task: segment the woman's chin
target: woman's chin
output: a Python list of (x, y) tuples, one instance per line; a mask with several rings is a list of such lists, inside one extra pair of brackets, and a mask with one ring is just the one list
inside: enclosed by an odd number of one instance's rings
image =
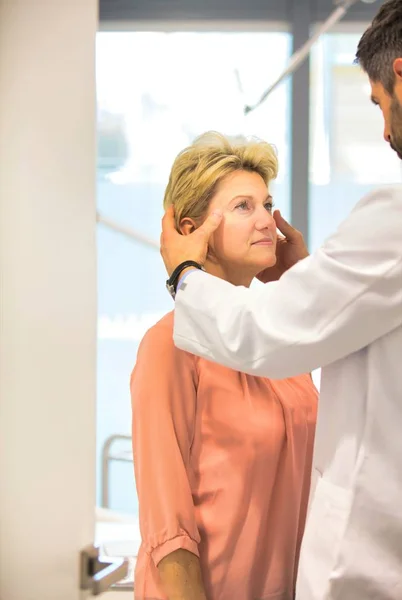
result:
[(262, 245), (260, 246), (256, 245), (252, 247), (254, 251), (250, 256), (251, 262), (253, 262), (267, 266), (272, 266), (276, 261), (276, 250), (275, 246), (271, 245)]
[(277, 261), (276, 256), (270, 257), (264, 260), (259, 261), (255, 263), (255, 268), (257, 271), (257, 273), (260, 273), (261, 271), (271, 267), (274, 267)]

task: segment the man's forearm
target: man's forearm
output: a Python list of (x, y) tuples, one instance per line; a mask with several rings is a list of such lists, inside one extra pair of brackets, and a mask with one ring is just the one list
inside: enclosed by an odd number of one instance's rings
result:
[(164, 590), (170, 600), (207, 600), (202, 580), (199, 558), (195, 555), (187, 550), (180, 549), (173, 552), (160, 561), (158, 568)]

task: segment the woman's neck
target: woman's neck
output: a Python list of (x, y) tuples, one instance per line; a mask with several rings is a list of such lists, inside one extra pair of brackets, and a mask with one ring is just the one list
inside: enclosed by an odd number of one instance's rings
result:
[(214, 276), (222, 279), (236, 286), (250, 287), (252, 281), (256, 275), (256, 273), (251, 273), (247, 270), (242, 271), (238, 268), (225, 267), (219, 264), (217, 264), (207, 259), (205, 263), (205, 270), (209, 273)]

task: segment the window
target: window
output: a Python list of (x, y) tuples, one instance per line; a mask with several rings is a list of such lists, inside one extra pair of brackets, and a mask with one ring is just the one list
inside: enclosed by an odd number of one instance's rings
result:
[[(137, 239), (133, 239), (101, 223), (98, 230), (99, 322), (98, 367), (98, 502), (101, 503), (102, 472), (101, 455), (105, 442), (111, 435), (130, 435), (131, 421), (129, 378), (135, 361), (138, 344), (145, 331), (174, 306), (164, 287), (166, 275), (158, 250), (163, 196), (173, 158), (200, 133), (213, 129), (229, 135), (252, 134), (276, 144), (282, 171), (273, 189), (276, 204), (289, 216), (289, 129), (288, 125), (289, 85), (280, 86), (261, 107), (245, 116), (244, 105), (256, 102), (270, 83), (285, 68), (290, 48), (290, 37), (287, 33), (201, 32), (176, 32), (107, 33), (98, 33), (97, 48), (98, 145), (98, 211), (103, 218), (137, 233)], [(109, 508), (136, 516), (138, 511), (131, 463), (110, 462)]]
[(309, 212), (310, 234), (310, 250), (316, 249), (347, 215), (358, 200), (376, 186), (401, 182), (400, 160), (382, 139), (383, 124), (381, 111), (370, 103), (370, 87), (367, 77), (354, 62), (355, 52), (362, 33), (336, 33), (324, 35), (314, 48), (311, 59), (311, 129), (310, 152), (310, 201)]

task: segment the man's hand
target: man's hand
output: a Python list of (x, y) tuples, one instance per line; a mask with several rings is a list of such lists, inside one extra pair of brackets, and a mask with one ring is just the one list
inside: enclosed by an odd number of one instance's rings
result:
[(161, 249), (161, 254), (167, 271), (170, 276), (175, 268), (184, 261), (192, 260), (204, 265), (208, 250), (208, 242), (212, 233), (217, 229), (222, 220), (222, 212), (218, 211), (213, 212), (204, 222), (203, 224), (192, 233), (188, 235), (182, 235), (175, 230), (174, 211), (173, 205), (167, 209), (162, 221), (162, 232), (160, 241)]
[(282, 216), (279, 210), (274, 212), (274, 217), (278, 229), (284, 235), (278, 236), (276, 251), (277, 262), (275, 266), (266, 269), (258, 274), (257, 278), (264, 283), (278, 280), (282, 275), (286, 271), (299, 261), (305, 258), (309, 255), (303, 236), (300, 232), (291, 226)]

